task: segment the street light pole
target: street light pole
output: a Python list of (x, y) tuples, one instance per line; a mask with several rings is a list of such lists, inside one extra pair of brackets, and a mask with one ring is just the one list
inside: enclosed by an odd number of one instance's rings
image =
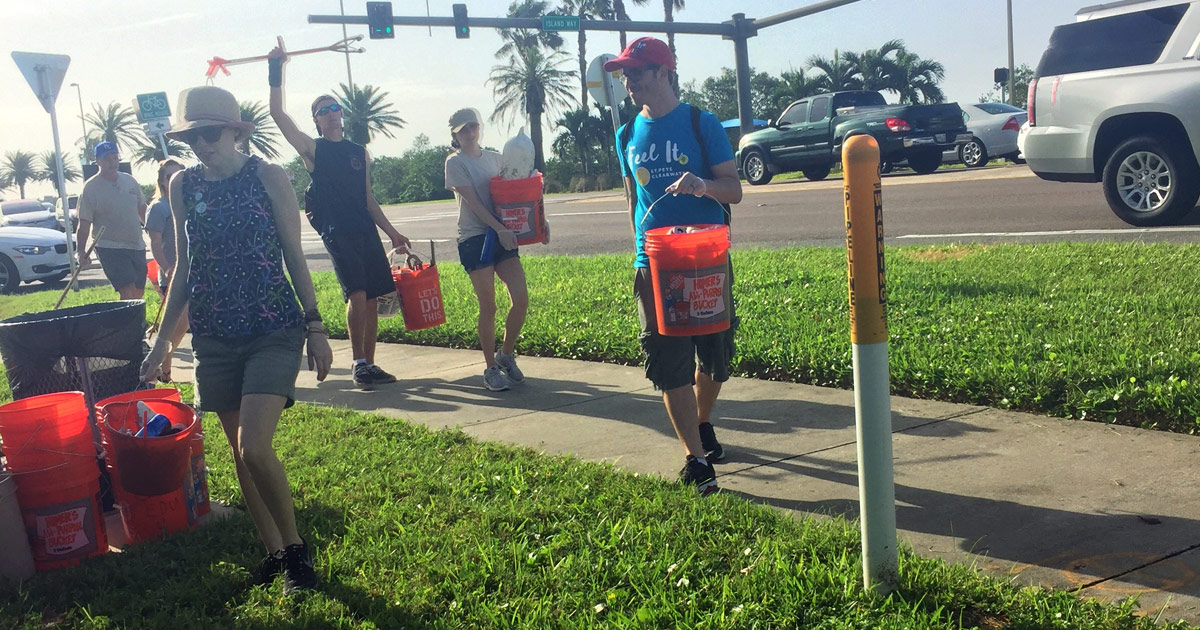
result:
[[(350, 51), (348, 47), (345, 52), (346, 63), (347, 69), (348, 85), (352, 95), (353, 92), (353, 81), (351, 72), (350, 55)], [(344, 40), (348, 38), (345, 21), (342, 24), (343, 36)], [(344, 9), (344, 0), (339, 0), (339, 6), (343, 17), (345, 16)]]
[(87, 157), (87, 151), (86, 128), (84, 121), (84, 114), (80, 84), (73, 82), (69, 86), (76, 87), (79, 105), (82, 136), (81, 137), (82, 146), (81, 157), (81, 164), (88, 162)]

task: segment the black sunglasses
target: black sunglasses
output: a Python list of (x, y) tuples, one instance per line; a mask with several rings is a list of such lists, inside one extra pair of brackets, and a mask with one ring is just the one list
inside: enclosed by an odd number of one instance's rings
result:
[(322, 116), (330, 112), (338, 112), (342, 111), (342, 107), (338, 104), (334, 103), (317, 109), (314, 115), (317, 116)]
[(225, 126), (206, 126), (189, 130), (180, 134), (179, 139), (189, 145), (195, 145), (201, 137), (209, 144), (214, 144), (220, 140), (225, 130)]
[(652, 73), (657, 71), (661, 67), (656, 65), (648, 65), (642, 67), (622, 69), (622, 77), (634, 82), (640, 81), (643, 76), (647, 73)]

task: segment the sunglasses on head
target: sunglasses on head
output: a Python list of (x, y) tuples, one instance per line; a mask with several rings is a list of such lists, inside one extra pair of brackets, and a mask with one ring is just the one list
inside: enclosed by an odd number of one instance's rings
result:
[(338, 112), (342, 111), (342, 107), (339, 104), (335, 103), (317, 109), (314, 115), (317, 116), (322, 116), (331, 112)]
[(207, 144), (214, 144), (220, 140), (225, 130), (224, 126), (206, 126), (188, 130), (180, 135), (180, 140), (189, 145), (193, 145), (197, 143), (199, 139), (203, 138)]

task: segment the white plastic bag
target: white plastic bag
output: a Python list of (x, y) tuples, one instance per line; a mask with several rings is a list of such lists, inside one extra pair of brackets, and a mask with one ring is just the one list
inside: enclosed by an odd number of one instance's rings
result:
[(501, 158), (500, 177), (505, 180), (522, 179), (532, 177), (534, 173), (534, 146), (532, 140), (525, 134), (524, 127), (521, 127), (517, 135), (512, 138), (504, 145)]

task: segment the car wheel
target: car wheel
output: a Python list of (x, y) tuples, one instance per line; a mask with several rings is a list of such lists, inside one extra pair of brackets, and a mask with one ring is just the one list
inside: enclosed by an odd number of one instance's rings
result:
[(881, 159), (879, 169), (880, 174), (887, 174), (893, 172), (895, 167), (894, 163), (891, 160)]
[(0, 254), (0, 293), (11, 293), (19, 287), (21, 280), (17, 269), (12, 261), (6, 256)]
[(753, 185), (761, 185), (769, 183), (773, 176), (768, 169), (761, 151), (757, 149), (752, 149), (747, 152), (743, 162), (743, 171), (748, 182)]
[(987, 165), (989, 157), (986, 148), (978, 138), (972, 137), (970, 141), (960, 146), (959, 151), (959, 157), (961, 162), (968, 168), (977, 168)]
[(1174, 146), (1152, 136), (1139, 136), (1128, 140), (1118, 146), (1108, 158), (1103, 174), (1103, 185), (1106, 199), (1114, 213), (1125, 222), (1137, 226), (1151, 226), (1175, 223), (1194, 208), (1200, 193), (1199, 175), (1195, 162)]
[(825, 179), (831, 171), (831, 165), (827, 164), (802, 169), (803, 174), (808, 180), (815, 181), (819, 181)]
[(935, 150), (931, 151), (924, 151), (912, 153), (908, 156), (908, 164), (911, 169), (920, 174), (928, 174), (937, 170), (941, 164), (942, 159), (940, 150)]

